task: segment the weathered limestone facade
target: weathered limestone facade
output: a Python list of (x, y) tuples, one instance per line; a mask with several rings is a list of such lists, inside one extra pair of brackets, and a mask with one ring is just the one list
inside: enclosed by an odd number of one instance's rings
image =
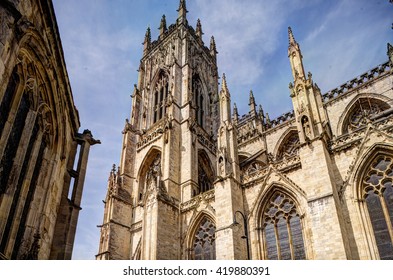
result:
[(378, 259), (393, 259), (393, 106), (392, 74), (393, 48), (388, 44), (388, 61), (324, 94), (313, 80), (311, 73), (304, 70), (301, 50), (290, 28), (288, 55), (294, 80), (289, 84), (289, 95), (293, 103), (293, 110), (273, 120), (256, 105), (252, 91), (249, 97), (250, 112), (239, 118), (235, 105), (231, 114), (230, 92), (223, 74), (219, 91), (215, 41), (211, 38), (209, 49), (204, 46), (200, 20), (194, 29), (186, 21), (186, 1), (180, 0), (177, 22), (167, 28), (164, 15), (161, 22), (159, 39), (152, 43), (149, 28), (146, 33), (138, 80), (132, 96), (132, 112), (124, 127), (121, 159), (118, 169), (114, 166), (109, 177), (98, 259)]
[(74, 104), (53, 7), (51, 1), (20, 0), (6, 0), (0, 2), (0, 259), (70, 259), (71, 257), (79, 211), (90, 145), (97, 143), (87, 129), (82, 133), (77, 133), (80, 126), (79, 116)]

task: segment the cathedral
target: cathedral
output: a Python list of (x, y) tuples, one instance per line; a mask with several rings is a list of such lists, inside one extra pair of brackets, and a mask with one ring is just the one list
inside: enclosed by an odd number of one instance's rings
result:
[(293, 78), (289, 85), (288, 98), (292, 99), (293, 109), (272, 120), (255, 102), (253, 92), (249, 92), (249, 113), (239, 117), (236, 106), (231, 107), (231, 97), (225, 75), (218, 75), (216, 41), (211, 37), (209, 46), (204, 45), (201, 21), (197, 21), (195, 29), (187, 22), (186, 0), (180, 0), (177, 21), (167, 27), (165, 15), (161, 21), (158, 39), (152, 41), (150, 29), (146, 31), (137, 82), (134, 87), (130, 120), (126, 120), (122, 134), (123, 140), (119, 167), (113, 166), (109, 176), (107, 193), (104, 203), (103, 223), (100, 228), (99, 260), (210, 260), (267, 259), (271, 260), (296, 259), (393, 259), (393, 51), (393, 47), (388, 43), (387, 61), (323, 94), (310, 73), (305, 71), (301, 49), (290, 27), (288, 31), (288, 56)]
[(90, 146), (99, 143), (87, 129), (79, 133), (80, 123), (79, 115), (75, 105), (68, 76), (53, 5), (51, 0), (1, 0), (0, 5), (0, 259), (71, 259), (85, 177)]

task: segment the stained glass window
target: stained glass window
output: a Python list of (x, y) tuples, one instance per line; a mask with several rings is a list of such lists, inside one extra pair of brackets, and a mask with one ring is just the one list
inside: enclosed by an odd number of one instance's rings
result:
[(215, 237), (215, 232), (216, 228), (213, 222), (208, 218), (204, 217), (201, 222), (198, 229), (195, 234), (194, 238), (193, 257), (196, 260), (216, 260)]
[(366, 203), (375, 238), (380, 258), (383, 259), (393, 259), (393, 189), (392, 185), (393, 179), (393, 165), (392, 158), (387, 156), (379, 156), (371, 165), (367, 173), (363, 179), (363, 197)]
[(263, 229), (265, 244), (267, 258), (271, 260), (280, 259), (286, 260), (297, 259), (305, 259), (305, 251), (301, 224), (299, 214), (293, 200), (282, 192), (275, 192), (269, 201), (264, 211), (263, 220)]

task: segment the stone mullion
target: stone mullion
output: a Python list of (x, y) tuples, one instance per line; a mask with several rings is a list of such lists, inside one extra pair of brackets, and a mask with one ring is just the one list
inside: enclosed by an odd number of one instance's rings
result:
[(279, 237), (277, 225), (277, 221), (275, 221), (274, 224), (274, 229), (276, 240), (277, 256), (278, 260), (281, 260), (281, 250), (279, 242)]
[(393, 229), (389, 213), (389, 211), (384, 198), (383, 196), (384, 195), (380, 193), (378, 196), (379, 196), (380, 202), (382, 206), (383, 212), (387, 226), (391, 241), (393, 244)]
[(287, 224), (286, 222), (287, 227), (288, 235), (289, 242), (291, 255), (291, 259), (294, 260), (295, 258), (294, 250), (293, 245), (292, 234), (290, 226), (290, 219), (287, 219)]

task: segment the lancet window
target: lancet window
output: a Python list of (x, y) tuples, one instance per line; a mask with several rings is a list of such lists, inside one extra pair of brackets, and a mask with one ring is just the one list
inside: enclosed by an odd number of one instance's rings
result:
[(166, 113), (166, 105), (168, 98), (168, 91), (169, 89), (168, 82), (167, 78), (163, 75), (162, 74), (156, 85), (154, 92), (154, 96), (153, 117), (153, 123), (157, 123), (156, 122), (164, 117)]
[(198, 75), (197, 75), (193, 77), (192, 92), (193, 90), (194, 97), (196, 116), (197, 123), (202, 127), (204, 126), (204, 102), (203, 89), (201, 81)]
[(196, 260), (216, 260), (215, 234), (216, 228), (214, 223), (207, 217), (204, 217), (200, 223), (198, 228), (195, 233), (193, 241), (192, 258)]
[(264, 210), (262, 220), (263, 237), (266, 257), (270, 260), (281, 260), (302, 259), (306, 258), (305, 253), (304, 240), (302, 230), (301, 219), (295, 203), (289, 196), (281, 192), (275, 192), (271, 197)]
[(378, 156), (369, 167), (367, 172), (362, 181), (362, 195), (366, 204), (379, 254), (380, 259), (393, 260), (393, 185), (393, 161), (391, 156)]

